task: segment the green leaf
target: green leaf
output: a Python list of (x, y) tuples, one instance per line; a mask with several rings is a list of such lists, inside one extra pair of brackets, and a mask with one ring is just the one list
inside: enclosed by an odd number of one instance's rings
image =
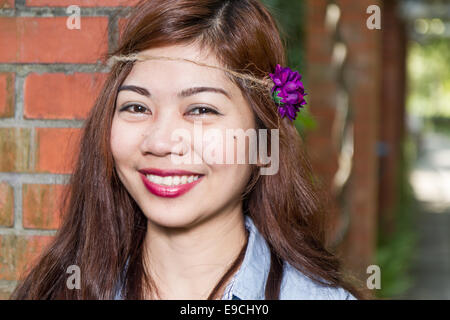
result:
[(282, 101), (283, 98), (279, 96), (280, 90), (276, 90), (273, 94), (273, 99), (277, 104), (278, 105), (283, 105), (284, 103)]

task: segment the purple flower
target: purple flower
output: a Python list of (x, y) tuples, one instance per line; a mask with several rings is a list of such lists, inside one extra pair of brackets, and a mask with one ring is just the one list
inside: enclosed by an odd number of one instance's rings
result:
[(303, 99), (307, 95), (304, 90), (303, 84), (301, 81), (302, 76), (296, 71), (291, 70), (289, 67), (284, 68), (277, 64), (274, 74), (269, 74), (274, 83), (272, 90), (273, 98), (279, 108), (279, 112), (282, 117), (286, 116), (291, 120), (295, 120), (296, 114), (303, 106), (307, 102)]

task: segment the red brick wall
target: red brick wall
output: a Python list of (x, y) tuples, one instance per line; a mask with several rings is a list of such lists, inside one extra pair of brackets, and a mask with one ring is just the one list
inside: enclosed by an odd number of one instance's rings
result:
[[(331, 192), (333, 177), (338, 168), (338, 150), (333, 142), (332, 125), (336, 115), (336, 99), (338, 90), (337, 83), (337, 78), (331, 67), (333, 46), (333, 32), (327, 29), (325, 23), (325, 18), (328, 2), (325, 0), (309, 0), (306, 7), (307, 13), (306, 36), (306, 56), (308, 101), (309, 109), (318, 124), (314, 131), (308, 133), (306, 141), (308, 146), (307, 151), (312, 163), (315, 172), (322, 182), (325, 189)], [(339, 215), (339, 205), (336, 198), (331, 198), (326, 211), (334, 221)]]
[[(117, 43), (119, 23), (126, 14), (130, 6), (138, 1), (120, 0), (0, 0), (0, 298), (6, 299), (14, 287), (19, 276), (35, 258), (54, 235), (59, 223), (58, 201), (71, 170), (82, 123), (93, 104), (96, 95), (105, 76), (105, 72), (98, 65), (102, 55)], [(69, 5), (81, 6), (81, 29), (68, 29), (66, 23), (69, 16), (66, 10)]]
[[(333, 1), (319, 0), (307, 0), (307, 72), (310, 110), (318, 123), (317, 130), (308, 134), (307, 141), (308, 149), (314, 169), (332, 195), (332, 183), (338, 168), (338, 155), (339, 149), (335, 141), (336, 135), (333, 131), (333, 125), (337, 115), (338, 87), (342, 84), (348, 95), (348, 101), (352, 114), (354, 141), (353, 165), (345, 200), (348, 206), (349, 219), (350, 223), (344, 239), (339, 248), (339, 253), (344, 257), (345, 267), (363, 280), (367, 278), (366, 267), (374, 263), (377, 225), (378, 196), (378, 161), (376, 151), (379, 121), (381, 75), (380, 70), (382, 65), (381, 54), (381, 30), (369, 30), (365, 24), (369, 15), (365, 12), (370, 5), (377, 5), (381, 7), (381, 1), (373, 0), (337, 0), (333, 2), (340, 8), (340, 18), (338, 22), (338, 33), (326, 27), (325, 22), (327, 7)], [(340, 73), (333, 67), (332, 60), (333, 46), (338, 40), (343, 42), (347, 49), (347, 57)], [(332, 199), (327, 212), (339, 223), (339, 217), (342, 211), (337, 199)]]

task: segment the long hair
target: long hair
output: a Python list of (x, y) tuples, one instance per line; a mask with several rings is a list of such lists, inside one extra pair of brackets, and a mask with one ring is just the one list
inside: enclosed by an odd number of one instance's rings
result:
[[(157, 290), (143, 263), (143, 245), (147, 227), (146, 217), (119, 179), (115, 169), (110, 144), (111, 127), (118, 89), (132, 69), (134, 62), (121, 62), (113, 65), (101, 92), (85, 123), (78, 156), (63, 206), (62, 223), (53, 241), (13, 293), (11, 299), (113, 299), (117, 291), (118, 279), (123, 283), (125, 299), (143, 299), (145, 290)], [(256, 226), (268, 243), (271, 253), (271, 266), (265, 291), (267, 299), (279, 299), (284, 260), (313, 280), (334, 287), (343, 287), (357, 297), (362, 297), (356, 288), (344, 280), (337, 258), (325, 248), (325, 214), (309, 163), (305, 156), (302, 140), (294, 125), (288, 119), (280, 119), (273, 101), (267, 96), (250, 89), (240, 79), (235, 80), (253, 110), (258, 129), (279, 129), (279, 172), (274, 175), (260, 175), (257, 165), (252, 166), (252, 174), (242, 198), (244, 213), (250, 215)], [(275, 21), (267, 9), (257, 0), (154, 0), (140, 2), (132, 12), (118, 45), (110, 55), (127, 55), (166, 45), (197, 43), (215, 53), (220, 63), (228, 69), (262, 78), (274, 70), (277, 64), (286, 65), (284, 46)], [(78, 265), (81, 271), (81, 289), (68, 290), (66, 268), (71, 265)], [(231, 272), (227, 272), (219, 283), (223, 283)]]

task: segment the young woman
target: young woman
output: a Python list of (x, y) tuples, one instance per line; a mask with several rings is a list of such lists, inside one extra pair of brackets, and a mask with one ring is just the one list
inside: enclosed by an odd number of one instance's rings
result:
[[(111, 54), (114, 62), (105, 85), (85, 124), (78, 161), (72, 176), (62, 224), (54, 241), (12, 295), (13, 299), (350, 299), (360, 298), (359, 292), (343, 279), (337, 258), (325, 248), (324, 213), (320, 205), (321, 201), (312, 183), (310, 166), (304, 156), (302, 142), (292, 121), (292, 109), (283, 117), (272, 95), (262, 89), (267, 83), (268, 75), (286, 64), (285, 52), (275, 21), (264, 6), (257, 0), (154, 0), (141, 2), (132, 13), (117, 50)], [(260, 174), (264, 163), (257, 152), (257, 162), (251, 162), (252, 152), (250, 138), (245, 139), (244, 149), (239, 147), (237, 134), (228, 144), (221, 144), (219, 137), (229, 131), (266, 130), (268, 150), (279, 150), (270, 156), (279, 163), (275, 174)], [(80, 267), (81, 284), (79, 289), (68, 289), (66, 269), (72, 265)], [(214, 150), (211, 154), (235, 157), (243, 154), (245, 162), (206, 161), (203, 150)], [(197, 134), (199, 124), (203, 131), (216, 130), (216, 140)], [(182, 132), (193, 139), (174, 139), (174, 132)], [(187, 158), (201, 161), (175, 161)], [(274, 142), (272, 132), (276, 132), (278, 139)]]

